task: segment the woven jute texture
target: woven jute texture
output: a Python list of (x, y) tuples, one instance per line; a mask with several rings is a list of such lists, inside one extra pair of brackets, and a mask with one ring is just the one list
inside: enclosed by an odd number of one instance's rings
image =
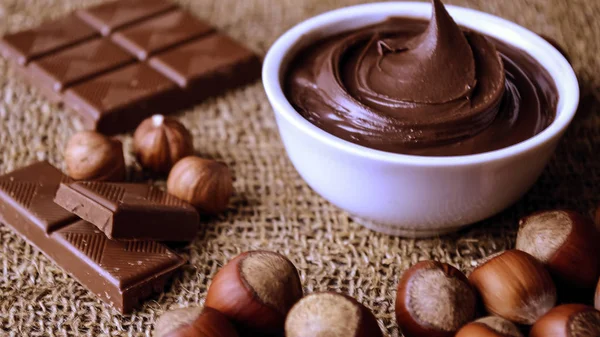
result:
[[(299, 268), (305, 291), (335, 290), (352, 295), (374, 311), (387, 336), (401, 336), (394, 319), (395, 287), (403, 271), (418, 260), (433, 259), (450, 263), (464, 270), (487, 255), (513, 246), (518, 217), (533, 211), (555, 207), (567, 207), (589, 214), (598, 202), (600, 182), (600, 119), (598, 115), (600, 92), (600, 0), (448, 0), (445, 2), (476, 8), (504, 17), (556, 39), (568, 52), (581, 82), (582, 92), (581, 108), (549, 167), (535, 186), (519, 203), (498, 216), (450, 236), (424, 240), (408, 240), (374, 233), (353, 222), (351, 217), (321, 198), (305, 184), (288, 160), (278, 134), (272, 112), (260, 82), (211, 100), (175, 115), (192, 131), (198, 155), (225, 161), (234, 170), (236, 195), (228, 212), (220, 217), (204, 221), (203, 230), (191, 245), (178, 250), (191, 261), (162, 294), (149, 301), (132, 315), (122, 316), (106, 306), (54, 264), (4, 225), (0, 225), (0, 335), (19, 336), (151, 336), (154, 323), (164, 310), (203, 303), (210, 280), (221, 266), (240, 252), (253, 249), (268, 249), (286, 254)], [(68, 138), (82, 126), (64, 110), (49, 103), (41, 95), (18, 78), (13, 66), (0, 57), (0, 171), (4, 173), (38, 160), (46, 159), (64, 169), (62, 151)], [(355, 0), (181, 0), (182, 5), (220, 28), (262, 55), (279, 35), (298, 22), (321, 12), (364, 1)], [(0, 33), (17, 31), (98, 1), (66, 0), (0, 0)], [(132, 180), (145, 180), (131, 153), (131, 136), (123, 135)]]

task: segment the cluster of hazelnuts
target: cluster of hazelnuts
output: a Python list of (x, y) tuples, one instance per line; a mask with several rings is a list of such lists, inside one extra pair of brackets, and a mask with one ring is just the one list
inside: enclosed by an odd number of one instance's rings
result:
[(173, 310), (162, 315), (156, 324), (154, 337), (229, 337), (252, 336), (281, 336), (285, 333), (286, 337), (364, 337), (368, 336), (379, 337), (383, 336), (376, 319), (371, 311), (351, 297), (336, 292), (321, 292), (303, 296), (303, 289), (296, 266), (283, 255), (268, 251), (251, 251), (240, 254), (225, 265), (214, 277), (208, 290), (204, 308), (196, 307)]
[[(145, 169), (157, 174), (168, 174), (167, 192), (193, 205), (203, 214), (216, 214), (225, 210), (233, 193), (232, 173), (224, 163), (195, 156), (192, 136), (185, 126), (175, 119), (155, 114), (141, 123), (134, 133), (133, 142), (134, 151), (140, 165)], [(83, 131), (72, 136), (67, 145), (65, 152), (65, 159), (68, 176), (76, 180), (88, 180), (120, 182), (125, 180), (127, 171), (123, 151), (123, 146), (120, 141), (92, 131)]]
[[(515, 249), (495, 254), (481, 261), (468, 276), (450, 265), (434, 261), (424, 261), (416, 264), (403, 274), (398, 285), (395, 306), (397, 324), (405, 337), (523, 337), (527, 330), (530, 337), (600, 337), (600, 235), (592, 220), (574, 212), (558, 210), (535, 213), (521, 220)], [(204, 308), (187, 308), (166, 312), (157, 323), (154, 337), (227, 337), (250, 336), (325, 337), (379, 337), (383, 335), (374, 315), (368, 308), (348, 296), (332, 292), (321, 292), (304, 296), (296, 267), (285, 257), (277, 253), (264, 251), (250, 251), (235, 257), (216, 274), (209, 288)], [(477, 319), (483, 311), (492, 316)]]
[[(421, 262), (409, 269), (403, 276), (398, 287), (396, 306), (396, 314), (399, 326), (406, 337), (426, 336), (487, 337), (520, 337), (527, 330), (530, 337), (600, 337), (600, 246), (600, 235), (593, 221), (575, 212), (560, 210), (535, 213), (520, 220), (515, 249), (498, 253), (484, 259), (471, 272), (468, 277), (450, 265), (432, 261)], [(482, 309), (492, 315), (472, 322)]]

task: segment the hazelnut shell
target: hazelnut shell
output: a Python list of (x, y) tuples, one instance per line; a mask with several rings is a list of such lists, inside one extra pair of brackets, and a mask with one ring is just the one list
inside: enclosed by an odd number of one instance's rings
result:
[(515, 247), (530, 254), (543, 263), (554, 278), (560, 297), (564, 298), (575, 290), (584, 291), (591, 294), (600, 276), (600, 236), (593, 222), (589, 219), (575, 212), (562, 210), (537, 212), (520, 220), (520, 226)]
[(475, 318), (477, 307), (477, 295), (464, 274), (457, 269), (447, 264), (434, 261), (422, 261), (410, 268), (403, 274), (398, 286), (395, 309), (397, 322), (402, 333), (407, 337), (429, 336), (434, 337), (451, 337), (464, 325)]
[(596, 337), (600, 336), (600, 312), (591, 307), (579, 304), (566, 304), (554, 308), (536, 322), (533, 326), (530, 332), (530, 337)]
[(216, 274), (211, 283), (207, 295), (205, 305), (223, 313), (236, 325), (244, 329), (249, 329), (257, 334), (269, 334), (282, 332), (286, 315), (294, 304), (303, 296), (303, 292), (299, 276), (296, 268), (287, 258), (280, 254), (267, 251), (251, 251), (240, 254), (229, 262)]
[(211, 308), (192, 307), (188, 308), (179, 309), (167, 312), (160, 317), (156, 324), (153, 337), (238, 337), (238, 334), (233, 326), (223, 314)]
[(479, 292), (487, 311), (516, 323), (530, 325), (550, 310), (556, 304), (556, 288), (549, 273), (539, 261), (527, 253), (517, 250), (510, 250), (494, 255), (473, 270), (469, 277), (470, 281)]
[(594, 299), (594, 307), (597, 309), (595, 310), (600, 310), (600, 280), (598, 280), (598, 284), (596, 287), (596, 295)]
[(108, 181), (118, 182), (124, 180), (126, 175), (126, 167), (123, 152), (122, 143), (118, 140), (109, 138), (99, 133), (92, 131), (83, 131), (75, 134), (69, 140), (64, 154), (67, 173), (70, 177), (76, 180), (85, 180)]
[(468, 324), (461, 328), (455, 337), (524, 337), (515, 324), (503, 318), (494, 316), (488, 316)]
[(134, 151), (138, 160), (143, 167), (157, 173), (168, 173), (175, 163), (186, 156), (193, 154), (193, 140), (191, 135), (184, 125), (175, 119), (159, 115), (155, 115), (146, 119), (139, 125), (134, 134), (133, 141)]
[(224, 163), (192, 156), (179, 160), (172, 169), (167, 180), (167, 189), (169, 193), (189, 203), (197, 208), (202, 214), (216, 214), (225, 210), (233, 193), (233, 184), (231, 172)]
[(332, 292), (322, 292), (308, 295), (300, 300), (291, 310), (286, 318), (285, 327), (285, 333), (286, 337), (313, 337), (317, 336), (340, 337), (384, 337), (375, 317), (369, 309), (349, 296)]

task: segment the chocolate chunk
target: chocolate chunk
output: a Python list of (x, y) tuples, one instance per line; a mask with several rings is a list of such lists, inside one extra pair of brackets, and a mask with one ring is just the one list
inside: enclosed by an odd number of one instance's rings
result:
[(122, 242), (110, 240), (93, 225), (77, 218), (72, 214), (52, 202), (56, 191), (60, 183), (70, 181), (59, 170), (45, 162), (40, 162), (0, 177), (0, 220), (19, 234), (105, 302), (113, 306), (122, 313), (128, 313), (144, 299), (163, 288), (173, 273), (186, 261), (160, 243), (154, 242)]
[[(48, 234), (68, 224), (77, 221), (77, 217), (54, 203), (53, 199), (59, 184), (63, 182), (70, 182), (70, 179), (48, 163), (42, 162), (0, 177), (0, 214), (9, 225), (29, 230), (33, 233)], [(28, 222), (28, 224), (20, 224), (21, 220)]]
[(95, 78), (75, 86), (65, 92), (64, 101), (72, 108), (79, 112), (84, 119), (84, 124), (89, 127), (105, 133), (114, 133), (123, 132), (135, 127), (142, 120), (150, 115), (168, 110), (172, 102), (176, 101), (177, 87), (174, 83), (142, 63), (137, 63)]
[(151, 58), (149, 62), (152, 67), (183, 87), (200, 95), (214, 95), (233, 86), (243, 85), (260, 76), (260, 60), (248, 49), (224, 35), (216, 34), (184, 45)]
[(14, 58), (18, 64), (23, 65), (31, 60), (47, 54), (89, 39), (97, 35), (96, 31), (74, 16), (72, 15), (55, 21), (47, 22), (35, 28), (28, 30), (4, 36), (0, 41), (0, 52), (7, 58)]
[(67, 210), (90, 222), (104, 232), (108, 238), (122, 240), (190, 241), (195, 238), (199, 227), (199, 215), (192, 206), (151, 185), (141, 184), (112, 183), (98, 182), (75, 182), (61, 184), (56, 194), (55, 202)]
[(189, 14), (182, 10), (175, 10), (120, 31), (112, 35), (112, 39), (122, 47), (138, 57), (141, 60), (145, 60), (148, 56), (197, 37), (208, 34), (214, 30), (211, 26), (193, 17)]
[(89, 8), (77, 11), (77, 15), (91, 26), (97, 29), (104, 35), (108, 35), (115, 30), (120, 28), (168, 11), (173, 9), (177, 6), (173, 3), (161, 0), (122, 0), (102, 4)]
[(54, 54), (49, 55), (31, 63), (30, 67), (30, 71), (32, 75), (40, 80), (40, 86), (44, 85), (55, 91), (62, 91), (63, 88), (69, 86), (127, 64), (134, 61), (134, 57), (130, 55), (126, 52), (106, 39), (95, 39)]
[[(213, 28), (169, 2), (154, 0), (121, 0), (77, 11), (77, 16), (72, 15), (29, 31), (8, 35), (0, 40), (0, 52), (8, 58), (21, 65), (16, 70), (27, 81), (53, 102), (64, 103), (66, 107), (78, 114), (86, 128), (109, 134), (125, 132), (135, 128), (145, 118), (156, 113), (165, 115), (190, 106), (210, 97), (253, 81), (260, 77), (260, 62), (257, 56), (241, 45), (222, 35), (216, 34)], [(145, 62), (147, 58), (152, 58), (151, 65)], [(106, 36), (101, 36), (97, 30), (101, 30)]]

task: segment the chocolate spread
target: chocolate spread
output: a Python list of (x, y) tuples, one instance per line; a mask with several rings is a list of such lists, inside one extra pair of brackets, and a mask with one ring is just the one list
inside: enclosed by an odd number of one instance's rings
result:
[(433, 0), (433, 12), (431, 21), (395, 17), (378, 24), (332, 37), (313, 44), (299, 53), (291, 63), (285, 82), (286, 95), (298, 112), (316, 126), (338, 137), (367, 147), (395, 153), (434, 156), (466, 155), (496, 150), (524, 141), (545, 129), (554, 119), (558, 97), (554, 83), (545, 69), (526, 53), (516, 48), (468, 30), (461, 30), (439, 0)]

